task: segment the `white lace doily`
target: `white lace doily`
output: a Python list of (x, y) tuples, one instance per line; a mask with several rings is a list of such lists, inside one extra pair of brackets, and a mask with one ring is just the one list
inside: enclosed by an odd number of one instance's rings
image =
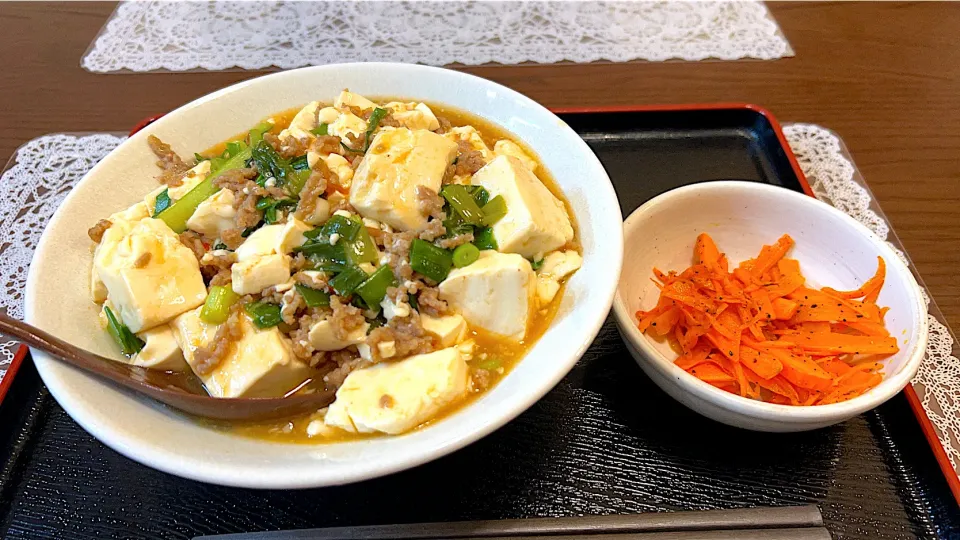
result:
[(288, 68), (343, 62), (386, 61), (440, 65), (455, 63), (474, 65), (496, 62), (501, 64), (646, 60), (773, 59), (794, 54), (763, 3), (742, 1), (699, 2), (579, 1), (313, 2), (168, 2), (138, 1), (121, 4), (89, 48), (80, 65), (93, 72), (168, 70), (172, 71), (241, 69)]
[[(33, 139), (19, 149), (13, 159), (13, 164), (0, 178), (0, 276), (4, 289), (0, 299), (0, 308), (17, 317), (22, 317), (22, 292), (33, 249), (46, 223), (70, 189), (94, 164), (122, 141), (124, 137), (108, 134), (92, 134), (82, 135), (54, 134)], [(844, 211), (890, 242), (907, 260), (880, 209), (851, 161), (841, 140), (829, 130), (812, 124), (792, 124), (784, 127), (784, 133), (817, 197)], [(960, 462), (960, 362), (954, 350), (955, 340), (935, 303), (927, 298), (930, 309), (930, 334), (926, 356), (913, 385), (955, 470)], [(13, 356), (15, 342), (0, 343), (0, 378)]]

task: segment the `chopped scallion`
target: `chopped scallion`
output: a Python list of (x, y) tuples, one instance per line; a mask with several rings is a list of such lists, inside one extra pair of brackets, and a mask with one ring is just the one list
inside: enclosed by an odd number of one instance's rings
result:
[(443, 281), (447, 276), (453, 264), (451, 251), (440, 248), (430, 243), (420, 239), (414, 239), (411, 245), (410, 256), (410, 263), (413, 270), (437, 282)]
[(104, 306), (103, 309), (108, 321), (108, 331), (121, 348), (121, 352), (126, 356), (130, 357), (142, 350), (144, 342), (139, 338), (124, 324), (119, 321), (109, 307)]
[(224, 286), (212, 286), (209, 292), (199, 317), (204, 321), (211, 324), (220, 324), (227, 320), (229, 313), (231, 307), (239, 300), (240, 296), (233, 291), (230, 285)]
[(304, 300), (307, 307), (325, 307), (330, 305), (330, 296), (326, 292), (308, 287), (300, 284), (295, 285), (295, 287)]
[(281, 309), (279, 305), (260, 301), (245, 304), (244, 309), (251, 318), (256, 327), (262, 329), (269, 328), (277, 325), (282, 322)]

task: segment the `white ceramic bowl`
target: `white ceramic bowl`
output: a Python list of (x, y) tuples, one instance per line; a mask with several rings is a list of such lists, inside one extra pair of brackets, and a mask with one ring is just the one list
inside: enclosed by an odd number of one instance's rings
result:
[[(809, 430), (836, 424), (876, 407), (900, 392), (915, 374), (924, 355), (928, 331), (925, 305), (918, 285), (903, 261), (883, 240), (844, 213), (809, 196), (778, 187), (750, 182), (717, 181), (682, 187), (653, 198), (630, 215), (624, 224), (625, 261), (613, 309), (625, 344), (646, 374), (669, 395), (700, 414), (729, 425), (760, 431), (789, 432)], [(663, 271), (682, 270), (692, 263), (695, 236), (703, 232), (709, 233), (732, 264), (755, 257), (763, 244), (771, 244), (783, 234), (790, 234), (797, 243), (787, 256), (798, 259), (809, 286), (854, 290), (875, 273), (879, 254), (887, 264), (886, 282), (879, 297), (879, 304), (891, 308), (885, 319), (888, 330), (900, 340), (900, 352), (885, 361), (885, 379), (876, 387), (851, 401), (821, 406), (790, 406), (765, 403), (725, 392), (695, 378), (672, 363), (678, 357), (666, 342), (660, 343), (638, 332), (635, 311), (651, 309), (656, 303), (660, 292), (651, 281), (653, 266)]]
[(61, 364), (41, 352), (33, 351), (37, 369), (56, 400), (81, 426), (110, 447), (143, 464), (184, 477), (219, 484), (259, 488), (304, 488), (351, 482), (387, 474), (427, 462), (473, 442), (514, 418), (549, 391), (572, 367), (593, 340), (609, 311), (622, 261), (622, 219), (617, 199), (607, 174), (594, 154), (569, 126), (536, 102), (499, 84), (458, 72), (415, 65), (369, 63), (320, 66), (278, 73), (246, 81), (203, 97), (170, 113), (126, 141), (94, 167), (65, 200), (43, 234), (30, 269), (26, 297), (26, 320), (79, 346), (106, 355), (117, 354), (106, 333), (97, 327), (97, 312), (89, 297), (88, 273), (92, 252), (85, 230), (102, 217), (131, 205), (155, 187), (157, 170), (145, 138), (154, 133), (186, 156), (240, 133), (268, 115), (318, 99), (331, 101), (344, 87), (367, 96), (408, 97), (451, 105), (474, 113), (511, 131), (535, 149), (574, 208), (583, 246), (584, 266), (571, 279), (554, 323), (538, 343), (505, 379), (474, 403), (430, 427), (401, 436), (329, 445), (294, 445), (247, 439), (210, 429), (150, 401), (132, 395)]

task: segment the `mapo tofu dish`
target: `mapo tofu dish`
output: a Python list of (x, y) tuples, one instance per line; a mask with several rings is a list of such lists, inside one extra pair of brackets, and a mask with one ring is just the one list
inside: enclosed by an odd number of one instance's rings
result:
[(546, 330), (563, 294), (563, 284), (582, 264), (573, 215), (545, 169), (523, 143), (497, 127), (464, 112), (417, 102), (371, 100), (345, 90), (331, 104), (314, 101), (300, 109), (274, 115), (234, 139), (187, 158), (153, 135), (147, 140), (157, 159), (158, 187), (132, 206), (98, 221), (88, 233), (95, 244), (90, 286), (103, 326), (130, 364), (195, 376), (212, 397), (273, 397), (325, 389), (337, 392), (330, 406), (303, 417), (230, 428), (245, 434), (284, 440), (343, 440), (367, 434), (400, 434), (435, 420), (495, 385)]

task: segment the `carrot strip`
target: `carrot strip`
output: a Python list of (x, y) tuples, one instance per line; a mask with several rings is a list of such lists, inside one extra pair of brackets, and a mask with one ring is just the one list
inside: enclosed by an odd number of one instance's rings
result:
[(885, 280), (886, 263), (880, 258), (876, 274), (854, 291), (840, 291), (826, 287), (818, 290), (805, 285), (799, 262), (786, 256), (795, 242), (785, 234), (773, 244), (763, 246), (756, 258), (745, 260), (730, 271), (728, 259), (707, 233), (699, 235), (694, 246), (695, 263), (681, 272), (652, 270), (661, 296), (653, 310), (636, 312), (639, 330), (669, 339), (681, 353), (675, 362), (679, 367), (719, 389), (753, 399), (789, 405), (821, 405), (851, 399), (876, 386), (882, 379), (883, 359), (898, 351), (897, 344), (882, 321), (888, 309), (875, 304)]
[(886, 266), (883, 258), (878, 256), (878, 268), (875, 275), (862, 284), (858, 289), (851, 291), (839, 291), (825, 286), (824, 290), (836, 295), (849, 299), (855, 299), (864, 297), (876, 290), (881, 289), (885, 279)]

